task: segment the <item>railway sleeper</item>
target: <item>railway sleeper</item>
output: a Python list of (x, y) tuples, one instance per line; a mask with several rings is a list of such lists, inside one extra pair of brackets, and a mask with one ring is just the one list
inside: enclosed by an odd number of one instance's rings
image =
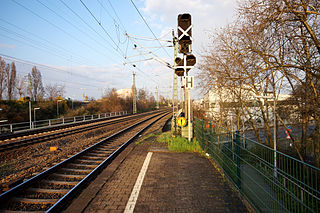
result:
[(12, 201), (17, 202), (29, 204), (40, 204), (42, 205), (51, 204), (51, 205), (56, 203), (59, 199), (36, 199), (26, 198), (14, 197), (13, 196)]
[(83, 156), (82, 158), (87, 160), (91, 160), (102, 161), (106, 158), (104, 157), (95, 156), (91, 156), (85, 155), (87, 156)]
[(97, 148), (92, 152), (108, 153), (106, 152), (111, 153), (115, 150), (117, 149), (115, 148), (106, 148), (100, 147), (98, 148)]
[(68, 180), (81, 180), (88, 175), (82, 175), (68, 174), (54, 173), (52, 174), (51, 174), (47, 177), (50, 178), (54, 178)]
[(72, 186), (72, 187), (76, 185), (76, 183), (77, 185), (79, 181), (74, 181), (58, 180), (54, 180), (47, 179), (45, 180), (40, 181), (44, 184), (51, 184), (57, 186)]
[(89, 160), (83, 159), (79, 158), (81, 159), (76, 159), (75, 162), (78, 163), (82, 163), (80, 164), (84, 163), (94, 165), (98, 165), (103, 161), (99, 160)]
[(65, 167), (70, 168), (68, 167), (79, 169), (87, 168), (85, 169), (91, 169), (91, 170), (97, 167), (97, 165), (88, 164), (74, 163), (70, 163)]
[(84, 169), (70, 168), (61, 168), (62, 171), (74, 173), (82, 174), (85, 173), (83, 174), (88, 174), (93, 170), (91, 169)]
[[(66, 193), (62, 192), (61, 193), (53, 192), (35, 192), (27, 190), (23, 193), (23, 194), (16, 196), (20, 198), (33, 199), (59, 199)], [(52, 190), (54, 190), (53, 188)], [(65, 190), (64, 188), (63, 190)]]
[(107, 157), (108, 155), (109, 154), (102, 153), (90, 152), (92, 153), (87, 153), (87, 156), (91, 156), (95, 157), (96, 156), (103, 157)]
[(29, 192), (38, 193), (56, 194), (63, 194), (63, 195), (67, 193), (70, 190), (66, 189), (54, 189), (38, 188), (29, 188), (25, 191)]
[(98, 154), (103, 155), (110, 154), (114, 151), (109, 150), (107, 151), (103, 150), (105, 151), (100, 150), (102, 151), (98, 150), (94, 150), (96, 151), (91, 151), (90, 154)]

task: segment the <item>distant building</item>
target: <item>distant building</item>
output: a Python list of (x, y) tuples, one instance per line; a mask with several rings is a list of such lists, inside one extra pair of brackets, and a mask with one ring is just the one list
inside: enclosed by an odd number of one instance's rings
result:
[[(241, 107), (241, 104), (234, 94), (230, 93), (230, 91), (223, 88), (213, 88), (206, 93), (203, 98), (199, 100), (194, 102), (194, 104), (201, 108), (206, 112), (206, 116), (213, 119), (217, 121), (222, 119), (225, 121), (229, 121), (236, 118), (235, 109)], [(272, 122), (274, 116), (272, 106), (273, 99), (266, 100), (266, 99), (256, 97), (256, 96), (249, 88), (251, 87), (244, 85), (242, 85), (241, 93), (242, 101), (246, 106), (247, 111), (244, 113), (240, 113), (241, 120), (248, 120), (249, 116), (258, 123), (262, 124), (261, 112), (259, 107), (258, 100), (262, 101), (263, 105), (267, 100), (271, 106), (269, 111), (269, 117)], [(289, 98), (291, 95), (284, 94), (280, 94), (277, 99), (277, 104), (286, 104), (285, 100)], [(267, 96), (272, 96), (271, 94)]]
[(132, 97), (132, 89), (130, 88), (124, 88), (126, 89), (121, 89), (116, 91), (119, 97), (123, 98), (127, 98)]

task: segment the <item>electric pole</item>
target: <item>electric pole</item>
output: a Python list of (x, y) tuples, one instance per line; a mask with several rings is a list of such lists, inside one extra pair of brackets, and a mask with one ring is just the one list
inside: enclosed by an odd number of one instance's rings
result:
[(159, 109), (159, 93), (158, 86), (156, 86), (156, 108)]
[[(173, 74), (173, 94), (172, 98), (173, 112), (173, 117), (175, 120), (177, 115), (178, 109), (178, 81), (177, 76), (174, 71)], [(172, 30), (173, 41), (174, 51), (174, 60), (177, 56), (177, 43), (176, 38), (174, 34), (174, 30)], [(174, 66), (176, 66), (175, 60), (174, 62)]]
[(133, 114), (136, 114), (137, 112), (136, 102), (136, 98), (137, 94), (136, 94), (135, 79), (135, 72), (133, 72), (133, 83), (132, 88), (133, 102)]

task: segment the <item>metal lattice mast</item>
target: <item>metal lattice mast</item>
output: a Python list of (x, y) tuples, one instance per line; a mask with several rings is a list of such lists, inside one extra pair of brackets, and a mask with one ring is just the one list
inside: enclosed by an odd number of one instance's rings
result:
[(135, 78), (135, 72), (133, 72), (133, 83), (132, 88), (133, 102), (133, 114), (136, 114), (137, 112), (136, 102), (136, 98), (137, 94), (136, 93)]
[(159, 90), (157, 85), (156, 90), (156, 94), (157, 92), (156, 97), (156, 108), (159, 109)]
[[(178, 108), (178, 81), (177, 76), (174, 71), (173, 74), (173, 94), (172, 98), (173, 112), (173, 117), (175, 117), (177, 116)], [(177, 56), (177, 45), (176, 39), (174, 33), (174, 29), (172, 32), (173, 38), (174, 54), (174, 60)], [(175, 59), (174, 61), (174, 66), (176, 66)]]

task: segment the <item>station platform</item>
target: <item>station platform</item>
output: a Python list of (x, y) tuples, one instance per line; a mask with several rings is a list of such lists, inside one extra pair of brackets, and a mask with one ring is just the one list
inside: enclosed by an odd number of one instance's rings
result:
[(195, 153), (179, 153), (169, 152), (166, 148), (166, 144), (157, 142), (155, 136), (148, 138), (139, 144), (131, 143), (92, 183), (78, 195), (64, 212), (175, 212), (248, 212), (246, 207), (235, 190), (230, 185), (230, 184), (212, 164), (208, 159)]

